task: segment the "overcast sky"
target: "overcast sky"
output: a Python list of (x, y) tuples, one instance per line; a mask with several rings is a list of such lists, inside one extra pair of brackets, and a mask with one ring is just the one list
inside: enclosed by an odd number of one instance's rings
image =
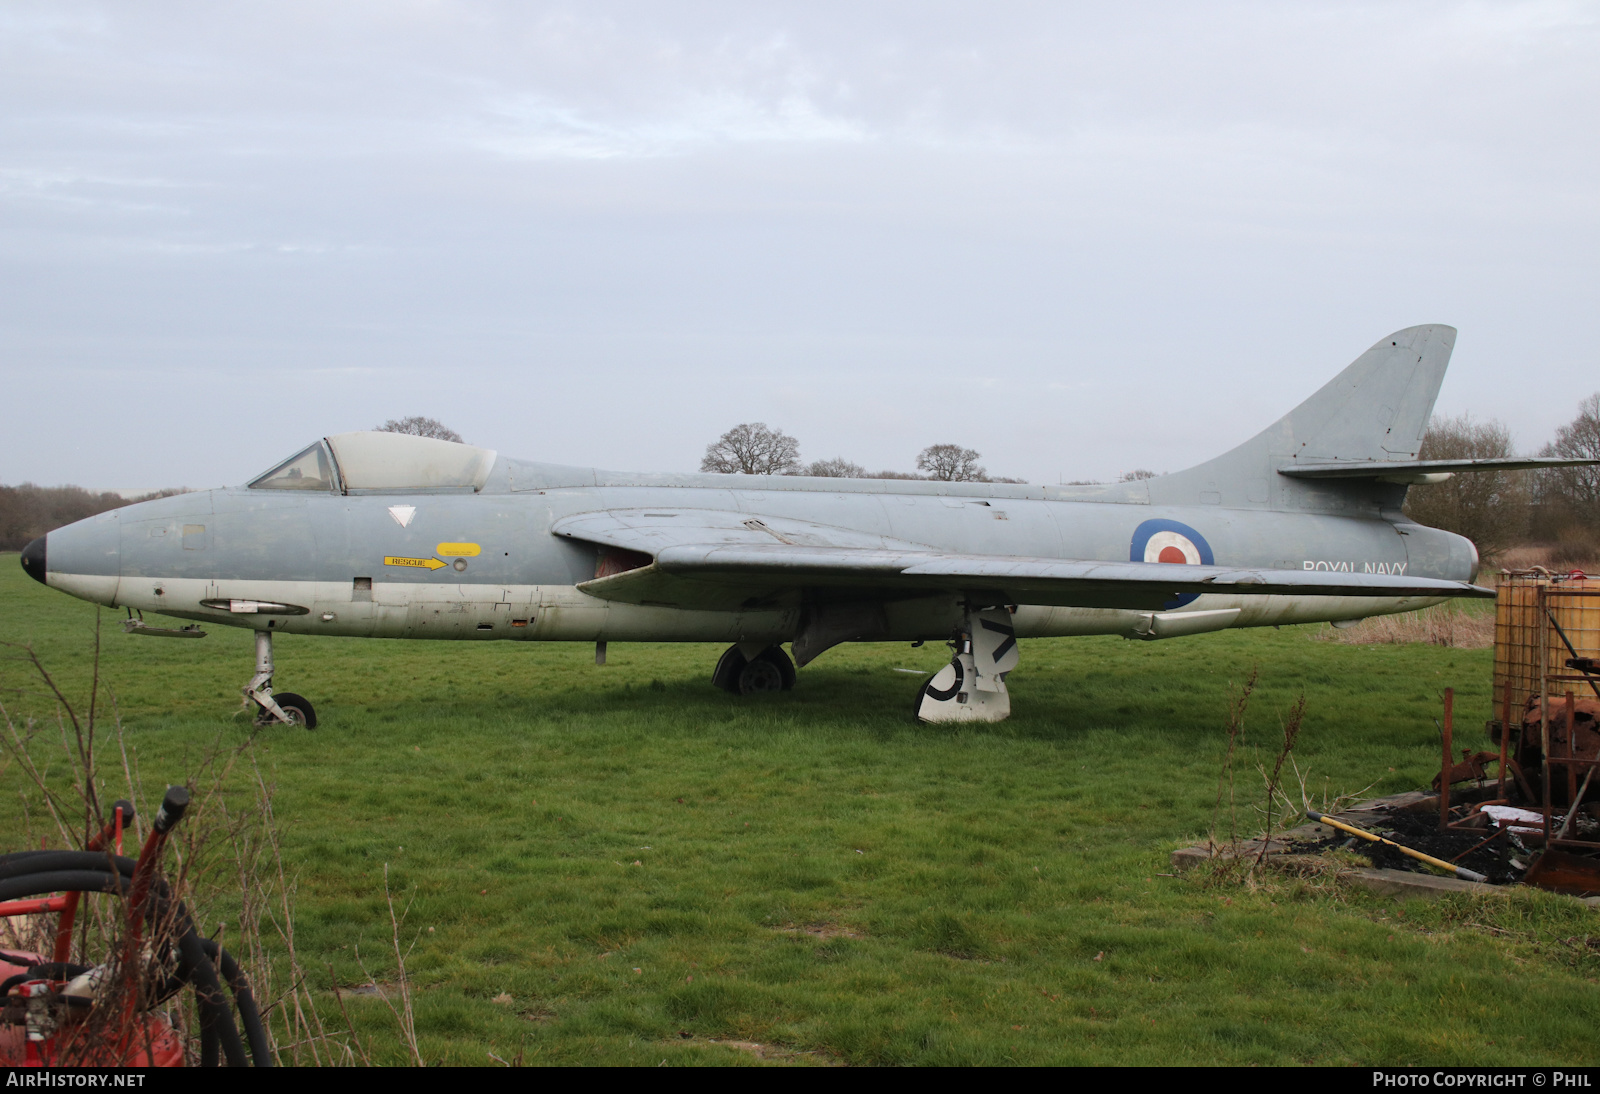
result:
[(707, 444), (736, 422), (763, 420), (798, 437), (803, 455), (908, 470), (924, 445), (949, 441), (979, 449), (990, 472), (1041, 482), (1183, 468), (1252, 435), (1393, 329), (1433, 321), (1461, 329), (1438, 411), (1504, 420), (1522, 451), (1535, 451), (1600, 383), (1600, 154), (1600, 5), (1589, 3), (1396, 4), (483, 3), (95, 3), (6, 0), (0, 21), (0, 481), (119, 488), (238, 483), (318, 436), (424, 413), (507, 455), (620, 469), (695, 470)]

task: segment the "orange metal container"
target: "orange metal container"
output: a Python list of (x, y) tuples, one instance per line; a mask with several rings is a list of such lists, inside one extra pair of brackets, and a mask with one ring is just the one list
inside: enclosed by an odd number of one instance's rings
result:
[(1533, 572), (1502, 573), (1497, 589), (1494, 674), (1494, 708), (1496, 719), (1508, 711), (1513, 724), (1520, 719), (1530, 698), (1547, 692), (1557, 699), (1569, 690), (1582, 694), (1589, 690), (1565, 664), (1571, 655), (1551, 619), (1557, 623), (1580, 657), (1600, 657), (1600, 578), (1570, 579), (1564, 576)]

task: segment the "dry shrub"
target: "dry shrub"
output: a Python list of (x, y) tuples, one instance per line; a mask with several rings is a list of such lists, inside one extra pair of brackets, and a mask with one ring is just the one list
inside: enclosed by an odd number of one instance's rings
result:
[(1464, 649), (1490, 648), (1494, 641), (1494, 616), (1487, 612), (1471, 612), (1452, 603), (1401, 614), (1371, 617), (1347, 628), (1332, 628), (1313, 635), (1319, 640), (1358, 645), (1418, 643)]
[[(1591, 575), (1600, 574), (1600, 544), (1581, 528), (1570, 528), (1564, 531), (1556, 543), (1525, 544), (1505, 551), (1495, 561), (1504, 569), (1514, 571), (1529, 570), (1540, 567), (1559, 574), (1578, 568)], [(1486, 582), (1494, 575), (1485, 571), (1479, 580)]]

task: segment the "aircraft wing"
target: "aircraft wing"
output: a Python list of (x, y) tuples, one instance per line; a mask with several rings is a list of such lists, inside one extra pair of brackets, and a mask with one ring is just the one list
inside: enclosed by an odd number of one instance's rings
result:
[(579, 584), (579, 588), (596, 597), (633, 603), (721, 610), (774, 605), (790, 601), (803, 589), (827, 589), (887, 600), (952, 593), (1002, 603), (1158, 610), (1182, 594), (1396, 597), (1493, 597), (1493, 591), (1462, 582), (1392, 575), (1115, 561), (1074, 560), (956, 553), (858, 532), (788, 519), (698, 510), (585, 513), (556, 522), (554, 534), (636, 553), (636, 567)]

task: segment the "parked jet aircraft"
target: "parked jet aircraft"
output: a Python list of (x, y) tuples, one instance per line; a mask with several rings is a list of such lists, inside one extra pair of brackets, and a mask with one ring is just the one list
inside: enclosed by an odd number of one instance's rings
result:
[(476, 446), (388, 433), (356, 432), (322, 438), (244, 486), (157, 499), (105, 513), (49, 533), (27, 546), (21, 564), (36, 580), (88, 601), (140, 611), (129, 631), (179, 636), (204, 632), (144, 626), (143, 611), (256, 631), (257, 672), (243, 690), (263, 720), (316, 725), (311, 703), (273, 688), (272, 634), (596, 642), (602, 664), (607, 641), (730, 641), (711, 677), (714, 685), (740, 693), (791, 688), (799, 666), (842, 641), (950, 640), (953, 660), (919, 690), (916, 713), (925, 721), (998, 720), (1010, 713), (1006, 676), (1019, 663), (1018, 638), (1097, 634), (1156, 640), (1236, 627), (1354, 619), (1491, 593), (1472, 584), (1479, 559), (1468, 539), (1411, 522), (1400, 510), (1408, 487), (1460, 472), (1579, 462), (1528, 459), (1418, 462), (1418, 448), (1454, 344), (1450, 326), (1414, 326), (1383, 339), (1288, 415), (1248, 442), (1194, 469), (1137, 482), (1082, 486), (619, 473), (510, 459)]

